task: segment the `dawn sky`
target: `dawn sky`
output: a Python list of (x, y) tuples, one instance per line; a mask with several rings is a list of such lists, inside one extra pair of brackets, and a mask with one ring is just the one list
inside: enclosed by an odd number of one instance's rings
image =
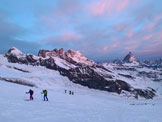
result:
[(88, 58), (96, 61), (111, 60), (117, 58), (123, 58), (131, 50), (135, 55), (141, 59), (150, 59), (162, 57), (162, 0), (0, 0), (0, 53), (4, 53), (10, 48), (14, 46), (26, 53), (30, 53), (37, 54), (39, 49), (49, 49), (60, 48), (78, 50), (84, 54)]

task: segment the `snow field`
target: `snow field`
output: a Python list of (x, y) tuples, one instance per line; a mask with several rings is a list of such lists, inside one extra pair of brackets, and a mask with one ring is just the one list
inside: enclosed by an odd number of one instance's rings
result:
[[(60, 90), (48, 90), (48, 94), (49, 102), (42, 101), (42, 97), (40, 93), (43, 89), (29, 87), (11, 83), (3, 82), (5, 81), (0, 81), (0, 91), (1, 95), (0, 100), (0, 122), (45, 122), (43, 121), (50, 122), (108, 122), (106, 121), (115, 122), (127, 122), (125, 121), (134, 122), (161, 122), (162, 120), (161, 113), (162, 115), (162, 98), (157, 98), (153, 100), (141, 100), (129, 99), (109, 94), (109, 95), (105, 92), (98, 92), (97, 90), (79, 89), (73, 89), (75, 93), (73, 96), (68, 94), (64, 94), (64, 88), (60, 88)], [(24, 93), (30, 89), (30, 88), (34, 90), (34, 101), (23, 101), (28, 98), (29, 96)], [(71, 88), (66, 88), (69, 89)]]

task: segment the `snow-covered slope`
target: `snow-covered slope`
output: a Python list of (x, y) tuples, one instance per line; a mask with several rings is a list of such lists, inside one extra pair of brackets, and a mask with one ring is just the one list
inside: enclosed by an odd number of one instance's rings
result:
[(131, 63), (125, 63), (121, 65), (121, 64), (106, 63), (102, 63), (103, 66), (107, 69), (113, 71), (113, 73), (115, 73), (118, 78), (128, 83), (135, 88), (143, 89), (147, 88), (151, 88), (155, 89), (158, 94), (161, 95), (162, 95), (162, 76), (161, 69), (155, 69), (139, 65), (134, 65)]
[[(135, 66), (133, 62), (121, 64), (109, 63), (101, 63), (97, 64), (94, 62), (87, 59), (78, 53), (74, 54), (59, 53), (53, 55), (53, 52), (47, 56), (36, 56), (29, 54), (24, 54), (16, 48), (12, 48), (4, 55), (0, 55), (0, 91), (1, 95), (0, 100), (0, 122), (45, 122), (66, 122), (64, 121), (73, 122), (108, 122), (106, 121), (115, 122), (123, 122), (127, 121), (132, 122), (161, 122), (162, 120), (161, 116), (162, 104), (162, 68), (147, 65), (142, 62)], [(49, 102), (43, 102), (42, 97), (40, 93), (43, 89), (47, 89), (48, 91)], [(24, 93), (30, 89), (34, 89), (34, 101), (24, 101), (29, 99), (29, 96)], [(74, 95), (65, 94), (64, 90), (70, 91), (68, 90), (74, 91)], [(143, 99), (142, 97), (149, 99), (154, 98), (151, 100)], [(64, 51), (60, 50), (58, 51), (62, 52)], [(138, 100), (134, 98), (140, 98)]]
[[(76, 51), (69, 50), (65, 52), (62, 48), (59, 50), (55, 49), (51, 51), (47, 50), (40, 50), (38, 57), (30, 54), (23, 54), (22, 52), (15, 48), (11, 48), (5, 55), (5, 57), (1, 55), (2, 61), (2, 66), (0, 67), (2, 74), (1, 79), (6, 81), (20, 83), (25, 83), (24, 85), (36, 86), (37, 87), (42, 88), (42, 85), (48, 87), (53, 88), (58, 81), (66, 81), (67, 84), (73, 84), (73, 83), (82, 85), (90, 88), (112, 92), (124, 95), (128, 97), (143, 97), (147, 99), (151, 99), (155, 96), (160, 94), (160, 92), (156, 93), (156, 90), (161, 91), (161, 82), (154, 82), (154, 80), (161, 80), (160, 70), (153, 70), (146, 67), (142, 67), (141, 68), (139, 64), (135, 66), (134, 62), (126, 63), (122, 64), (106, 63), (98, 64), (85, 58), (80, 52)], [(152, 71), (148, 72), (142, 72), (141, 70), (145, 71), (145, 68)], [(10, 76), (6, 75), (3, 71), (9, 72), (9, 75), (14, 74)], [(15, 56), (15, 52), (21, 52), (22, 53), (17, 53)], [(157, 77), (152, 76), (157, 74)], [(12, 61), (14, 63), (8, 63)]]
[[(73, 89), (75, 93), (74, 95), (64, 94), (64, 88), (59, 86), (59, 91), (58, 89), (48, 90), (48, 95), (49, 101), (47, 102), (42, 101), (42, 97), (40, 93), (43, 89), (36, 88), (32, 88), (34, 91), (34, 101), (24, 101), (30, 98), (24, 93), (32, 87), (25, 86), (4, 82), (0, 80), (0, 91), (1, 95), (0, 100), (0, 122), (59, 122), (116, 122), (161, 122), (162, 120), (161, 114), (162, 106), (162, 98), (151, 100), (144, 100), (128, 99), (112, 95), (107, 92), (99, 92), (95, 90), (84, 89), (75, 87)], [(67, 88), (72, 89), (69, 87), (65, 87)]]
[(11, 54), (18, 57), (24, 57), (26, 55), (24, 54), (20, 51), (20, 50), (15, 47), (13, 47), (8, 51), (9, 52), (5, 54), (8, 56)]
[[(77, 85), (73, 84), (67, 77), (60, 75), (61, 74), (57, 71), (48, 69), (44, 67), (40, 66), (35, 66), (22, 64), (14, 63), (9, 63), (6, 58), (5, 59), (3, 55), (0, 55), (0, 79), (5, 81), (19, 83), (17, 84), (22, 84), (36, 87), (43, 88), (52, 89), (56, 89), (59, 83), (59, 86), (61, 83), (62, 87), (69, 86), (73, 86), (77, 87)], [(61, 87), (60, 85), (59, 87)]]

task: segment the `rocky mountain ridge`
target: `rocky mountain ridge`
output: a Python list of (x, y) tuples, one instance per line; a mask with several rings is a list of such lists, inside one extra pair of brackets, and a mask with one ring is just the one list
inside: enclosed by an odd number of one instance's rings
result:
[[(101, 63), (103, 64), (98, 64), (90, 60), (89, 60), (85, 57), (78, 51), (73, 51), (71, 50), (65, 51), (62, 49), (58, 50), (56, 49), (49, 51), (51, 50), (40, 50), (38, 54), (38, 56), (36, 56), (29, 54), (24, 54), (19, 50), (16, 48), (11, 48), (5, 55), (9, 62), (16, 63), (31, 65), (38, 66), (43, 66), (50, 69), (56, 70), (60, 72), (60, 75), (68, 77), (70, 81), (74, 83), (81, 84), (80, 85), (89, 87), (90, 88), (102, 90), (110, 92), (114, 92), (120, 94), (124, 94), (127, 96), (133, 96), (137, 98), (139, 97), (143, 97), (148, 99), (152, 98), (156, 95), (156, 91), (152, 88), (148, 86), (141, 88), (137, 86), (134, 85), (134, 81), (144, 76), (147, 76), (147, 72), (141, 75), (136, 68), (130, 66), (122, 65), (120, 66), (116, 64), (109, 64)], [(132, 57), (126, 58), (129, 61), (138, 61), (131, 53), (130, 55)], [(132, 72), (136, 72), (138, 73), (134, 76), (133, 77), (130, 73)], [(161, 73), (157, 75), (161, 78)], [(123, 73), (123, 71), (127, 71), (127, 73)], [(151, 78), (155, 79), (152, 77), (148, 79), (150, 80)]]

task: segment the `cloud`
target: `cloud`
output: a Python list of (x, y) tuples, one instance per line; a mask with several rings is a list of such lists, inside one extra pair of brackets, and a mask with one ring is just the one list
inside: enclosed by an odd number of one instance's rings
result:
[(105, 15), (110, 17), (111, 16), (114, 14), (118, 13), (122, 11), (130, 5), (138, 1), (132, 0), (101, 0), (99, 1), (95, 1), (91, 2), (88, 6), (87, 4), (87, 8), (90, 14), (94, 16), (98, 16)]
[[(4, 10), (8, 10), (9, 13), (2, 12), (0, 9), (0, 33), (1, 49), (4, 50), (2, 44), (6, 47), (18, 45), (20, 48), (24, 47), (24, 50), (35, 50), (41, 47), (47, 49), (60, 48), (78, 50), (82, 52), (86, 56), (91, 59), (98, 60), (112, 59), (117, 57), (121, 57), (126, 54), (129, 50), (142, 55), (149, 53), (152, 54), (156, 52), (160, 54), (162, 49), (158, 46), (162, 44), (161, 38), (162, 26), (162, 12), (160, 1), (156, 2), (152, 0), (84, 0), (59, 0), (53, 1), (51, 0), (35, 2), (37, 1), (32, 1), (22, 2), (23, 12), (19, 12), (19, 7), (14, 5), (19, 1), (12, 3), (8, 0), (8, 4), (12, 4), (12, 7), (4, 6)], [(29, 20), (29, 26), (24, 23), (24, 18)], [(32, 6), (30, 10), (26, 8), (26, 4), (28, 6)], [(31, 31), (27, 31), (24, 27), (26, 27)]]
[(104, 46), (103, 50), (106, 51), (108, 50), (108, 47), (106, 46)]
[(21, 51), (25, 53), (29, 53), (37, 55), (38, 52), (41, 47), (42, 46), (37, 43), (29, 42), (28, 42), (20, 40), (16, 40), (7, 38), (4, 38), (2, 42), (2, 40), (0, 40), (0, 50), (1, 48), (0, 53), (2, 54), (6, 53), (11, 47), (16, 47), (21, 50)]
[(0, 53), (4, 53), (8, 51), (9, 49), (9, 48), (13, 47), (13, 46), (18, 48), (24, 51), (25, 52), (31, 53), (35, 53), (36, 51), (36, 49), (38, 49), (40, 45), (36, 43), (31, 42), (27, 42), (23, 40), (19, 40), (15, 39), (15, 38), (23, 35), (27, 33), (26, 32), (25, 29), (18, 25), (14, 23), (12, 23), (8, 21), (9, 17), (7, 13), (4, 11), (0, 9)]
[(43, 10), (45, 8), (41, 6), (39, 9), (36, 10), (35, 13), (36, 18), (40, 21), (41, 24), (42, 22), (42, 26), (44, 26), (48, 29), (55, 30), (55, 28), (58, 32), (58, 30), (61, 31), (61, 29), (64, 30), (69, 27), (69, 24), (75, 24), (79, 15), (78, 14), (78, 13), (81, 14), (82, 9), (80, 0), (59, 0), (59, 1), (55, 3), (50, 3), (52, 4), (56, 4), (55, 6), (48, 8), (46, 8), (46, 11), (41, 13), (40, 12), (41, 7), (42, 7)]
[(82, 36), (81, 38), (81, 34), (80, 36), (79, 34), (68, 31), (67, 31), (63, 33), (55, 36), (49, 37), (44, 39), (44, 42), (47, 42), (48, 44), (63, 43), (76, 42), (80, 40), (81, 40)]
[(61, 15), (65, 15), (68, 16), (76, 12), (78, 12), (78, 10), (80, 10), (81, 5), (80, 4), (80, 0), (61, 0), (59, 3), (59, 4), (56, 10), (56, 13), (61, 16)]

